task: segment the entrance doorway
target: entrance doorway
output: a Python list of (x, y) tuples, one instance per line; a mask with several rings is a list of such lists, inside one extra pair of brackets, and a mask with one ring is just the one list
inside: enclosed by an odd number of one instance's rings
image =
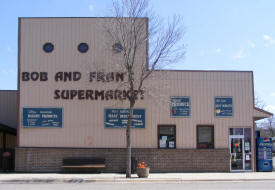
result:
[(242, 136), (238, 136), (232, 137), (231, 135), (230, 140), (230, 148), (231, 166), (231, 171), (245, 170), (244, 169), (244, 155), (243, 151), (244, 137)]
[(230, 158), (230, 170), (231, 172), (250, 171), (252, 170), (252, 164), (251, 166), (252, 161), (251, 144), (251, 129), (249, 128), (232, 128), (230, 129), (229, 138)]

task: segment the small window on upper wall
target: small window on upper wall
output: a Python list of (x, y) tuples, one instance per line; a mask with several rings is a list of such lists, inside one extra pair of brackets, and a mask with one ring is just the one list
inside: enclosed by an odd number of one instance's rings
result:
[(198, 125), (197, 128), (197, 148), (200, 149), (214, 149), (214, 126), (210, 125)]
[(78, 51), (82, 53), (86, 53), (88, 51), (89, 47), (87, 43), (80, 43), (78, 46)]
[(53, 51), (54, 49), (54, 45), (52, 43), (48, 42), (43, 45), (43, 50), (47, 53), (49, 53)]
[(159, 125), (158, 128), (158, 147), (164, 149), (175, 149), (176, 147), (176, 126), (174, 125)]
[(115, 43), (112, 47), (112, 49), (115, 53), (119, 53), (123, 51), (123, 45), (122, 47), (121, 43), (117, 42), (119, 43)]

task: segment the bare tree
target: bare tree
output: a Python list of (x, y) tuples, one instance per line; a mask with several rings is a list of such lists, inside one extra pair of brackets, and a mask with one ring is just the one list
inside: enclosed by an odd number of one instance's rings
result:
[(268, 126), (267, 124), (269, 132), (272, 138), (274, 135), (275, 121), (275, 119), (273, 115), (272, 117), (268, 118), (267, 120)]
[(261, 109), (264, 109), (265, 105), (266, 106), (264, 102), (260, 97), (256, 95), (254, 99), (254, 106)]
[[(161, 68), (171, 63), (174, 63), (183, 57), (185, 52), (182, 44), (183, 32), (184, 30), (181, 22), (181, 18), (174, 16), (172, 20), (167, 22), (167, 26), (165, 27), (160, 19), (152, 13), (152, 9), (150, 9), (148, 0), (113, 0), (112, 8), (112, 12), (114, 19), (113, 23), (107, 29), (108, 34), (112, 41), (114, 50), (122, 54), (122, 60), (120, 64), (120, 69), (126, 74), (128, 79), (125, 88), (130, 91), (127, 99), (129, 103), (129, 115), (126, 130), (127, 157), (126, 158), (126, 176), (127, 178), (131, 177), (131, 139), (130, 134), (133, 112), (133, 111), (138, 95), (146, 93), (147, 89), (143, 86), (153, 71)], [(139, 52), (144, 52), (144, 48), (146, 49), (148, 43), (149, 47), (145, 55)]]
[[(264, 119), (260, 120), (256, 123), (257, 130), (258, 129), (263, 132), (264, 135), (262, 136), (269, 137), (273, 137), (275, 134), (275, 120), (274, 116)], [(264, 102), (260, 97), (256, 95), (254, 101), (254, 106), (261, 109), (264, 109), (266, 106)]]
[(275, 117), (273, 116), (271, 117), (270, 117), (260, 122), (262, 123), (258, 123), (258, 127), (263, 135), (263, 137), (271, 137), (275, 136)]

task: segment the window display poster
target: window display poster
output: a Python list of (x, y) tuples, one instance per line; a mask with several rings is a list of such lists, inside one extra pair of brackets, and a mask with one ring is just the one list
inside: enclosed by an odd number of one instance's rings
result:
[(250, 151), (250, 143), (249, 142), (245, 142), (245, 151)]
[(166, 148), (166, 140), (163, 140), (161, 138), (159, 144), (160, 148)]
[(169, 148), (174, 148), (174, 141), (169, 141)]
[(190, 115), (190, 98), (188, 97), (171, 97), (170, 114), (173, 117), (189, 117)]

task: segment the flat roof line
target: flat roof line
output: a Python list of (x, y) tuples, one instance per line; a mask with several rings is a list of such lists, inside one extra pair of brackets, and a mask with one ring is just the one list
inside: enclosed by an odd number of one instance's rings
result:
[[(17, 17), (20, 19), (44, 19), (42, 18), (49, 19), (57, 19), (61, 18), (59, 19), (72, 18), (70, 19), (76, 18), (74, 19), (82, 18), (86, 19), (91, 18), (110, 18), (108, 19), (113, 18), (117, 18), (115, 17)], [(148, 19), (148, 17), (119, 17), (122, 18), (133, 18), (144, 19)]]
[(162, 69), (164, 70), (153, 70), (156, 71), (164, 71), (179, 72), (240, 72), (253, 73), (253, 71), (249, 71), (248, 69), (248, 71), (234, 70), (168, 70)]
[(0, 90), (0, 92), (3, 91), (19, 91), (17, 90)]

